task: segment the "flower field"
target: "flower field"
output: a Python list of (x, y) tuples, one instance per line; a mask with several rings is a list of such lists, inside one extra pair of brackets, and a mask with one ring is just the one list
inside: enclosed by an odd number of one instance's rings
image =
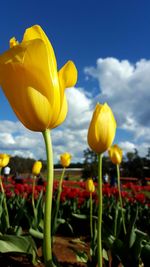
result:
[[(38, 240), (38, 245), (42, 243), (43, 226), (44, 214), (43, 210), (46, 188), (46, 182), (42, 185), (35, 185), (34, 196), (35, 205), (38, 215), (36, 219), (32, 205), (33, 179), (29, 178), (23, 179), (23, 183), (17, 183), (9, 176), (7, 183), (3, 181), (4, 188), (5, 190), (10, 221), (10, 227), (12, 235), (17, 235), (17, 231), (21, 231), (27, 235), (31, 235), (33, 239)], [(64, 180), (62, 183), (62, 191), (60, 197), (60, 206), (57, 221), (57, 226), (53, 230), (55, 236), (70, 237), (74, 238), (87, 239), (90, 243), (90, 194), (86, 188), (86, 181)], [(144, 248), (144, 244), (149, 249), (150, 221), (146, 218), (150, 218), (150, 185), (142, 186), (129, 182), (121, 185), (121, 193), (127, 233), (130, 228), (130, 235), (133, 236), (133, 229), (139, 240), (139, 237), (143, 243), (142, 247)], [(103, 242), (104, 251), (113, 251), (118, 241), (119, 242), (123, 242), (124, 238), (120, 208), (118, 204), (119, 193), (117, 187), (111, 187), (110, 184), (103, 184), (102, 192), (103, 192)], [(97, 195), (98, 189), (98, 184), (94, 182), (95, 190), (92, 194), (93, 210), (93, 219), (94, 225), (97, 221), (98, 197)], [(59, 180), (54, 180), (53, 191), (53, 210), (55, 210), (59, 185)], [(82, 251), (82, 261), (80, 256), (77, 260), (89, 264), (85, 251)], [(0, 232), (6, 235), (6, 230), (2, 223), (0, 223)], [(1, 210), (0, 216), (1, 222), (4, 220), (4, 215)], [(106, 257), (105, 262), (105, 267), (110, 260)], [(132, 226), (132, 232), (131, 229), (131, 221), (133, 221)], [(118, 257), (117, 252), (114, 258)], [(94, 236), (96, 233), (96, 228), (94, 231)], [(76, 251), (77, 256), (80, 251)], [(1, 193), (0, 198), (1, 202), (2, 195)], [(141, 256), (141, 250), (139, 255)], [(117, 265), (120, 261), (119, 259)]]

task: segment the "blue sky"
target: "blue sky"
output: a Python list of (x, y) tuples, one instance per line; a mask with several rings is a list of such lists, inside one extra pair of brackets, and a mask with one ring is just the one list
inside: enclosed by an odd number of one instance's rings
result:
[[(137, 148), (142, 155), (146, 154), (150, 139), (149, 103), (150, 97), (149, 91), (150, 85), (150, 15), (150, 1), (134, 0), (100, 0), (53, 1), (30, 1), (7, 0), (1, 4), (0, 29), (0, 54), (9, 48), (9, 39), (14, 36), (21, 41), (25, 29), (35, 24), (39, 24), (43, 28), (50, 40), (54, 48), (59, 69), (69, 58), (74, 61), (78, 70), (78, 81), (74, 89), (68, 89), (67, 95), (69, 104), (69, 111), (67, 119), (63, 126), (53, 131), (53, 141), (54, 145), (55, 161), (57, 161), (60, 153), (71, 150), (73, 157), (73, 161), (77, 161), (82, 160), (83, 153), (82, 152), (87, 146), (86, 138), (87, 130), (93, 109), (97, 101), (102, 102), (107, 101), (111, 106), (114, 111), (118, 124), (118, 128), (115, 142), (119, 143), (125, 152), (132, 151)], [(25, 129), (18, 121), (1, 90), (0, 92), (0, 136), (0, 150), (7, 152), (13, 155), (17, 154), (25, 156), (33, 156), (37, 158), (45, 157), (44, 146), (40, 134), (31, 132)], [(74, 95), (76, 102), (71, 101)]]

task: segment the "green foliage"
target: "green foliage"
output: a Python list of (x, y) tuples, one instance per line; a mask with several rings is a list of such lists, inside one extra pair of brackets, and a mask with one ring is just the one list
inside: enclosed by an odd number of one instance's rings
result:
[[(136, 177), (142, 180), (146, 177), (150, 177), (150, 148), (148, 148), (148, 151), (146, 156), (144, 157), (140, 157), (136, 148), (134, 152), (128, 152), (124, 158), (120, 166), (121, 174), (122, 177)], [(83, 165), (83, 178), (93, 177), (97, 177), (97, 165), (98, 167), (97, 157), (96, 153), (89, 149), (89, 148), (85, 150), (84, 150), (83, 154), (84, 158)], [(104, 154), (103, 159), (103, 175), (106, 173), (110, 174), (110, 171), (113, 167), (112, 163), (107, 155), (105, 156)]]
[[(20, 173), (31, 173), (33, 164), (35, 161), (35, 159), (31, 158), (25, 158), (18, 156), (13, 156), (15, 157), (11, 157), (10, 160), (9, 165), (11, 169), (11, 173), (14, 174), (17, 172)], [(39, 159), (42, 163), (42, 172), (45, 172), (46, 168), (46, 164), (44, 160)]]
[(31, 260), (34, 265), (37, 263), (37, 253), (36, 246), (33, 240), (30, 236), (24, 236), (6, 235), (1, 235), (0, 238), (0, 253), (7, 253), (15, 255), (20, 254), (26, 254)]
[[(83, 171), (83, 175), (82, 173), (83, 178), (85, 178), (94, 177), (96, 181), (97, 174), (98, 162), (97, 154), (90, 149), (89, 148), (85, 150), (84, 149), (83, 155), (84, 153)], [(110, 166), (112, 166), (112, 165), (108, 157), (104, 156), (103, 157), (103, 172), (104, 174), (109, 172)]]

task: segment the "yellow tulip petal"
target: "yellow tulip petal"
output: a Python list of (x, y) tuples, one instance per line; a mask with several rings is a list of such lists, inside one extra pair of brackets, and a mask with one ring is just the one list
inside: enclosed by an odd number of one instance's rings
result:
[(34, 175), (38, 175), (40, 173), (42, 166), (42, 162), (41, 161), (37, 161), (33, 164), (32, 169), (32, 174)]
[[(51, 122), (51, 127), (54, 128), (60, 125), (66, 118), (68, 110), (68, 107), (66, 95), (64, 93), (63, 101), (62, 103), (60, 112), (58, 117), (56, 121), (52, 122), (54, 123)], [(54, 117), (53, 118), (54, 120)]]
[[(68, 61), (59, 71), (58, 73), (60, 85), (60, 101), (61, 99), (59, 115), (57, 121), (53, 120), (55, 122), (51, 123), (56, 127), (62, 123), (65, 119), (68, 111), (68, 108), (66, 96), (64, 93), (64, 89), (68, 87), (74, 86), (77, 80), (77, 70), (73, 62), (72, 61)], [(58, 109), (57, 102), (56, 103), (55, 110)]]
[(109, 156), (113, 164), (120, 164), (122, 160), (123, 153), (121, 149), (118, 145), (114, 144), (116, 145), (114, 145), (110, 148), (108, 152), (109, 154)]
[(1, 55), (0, 56), (0, 68), (3, 68), (3, 64), (6, 64), (12, 62), (17, 62), (15, 63), (19, 62), (18, 63), (22, 62), (24, 54), (25, 48), (26, 47), (21, 47), (21, 45), (16, 45), (18, 46), (15, 46), (10, 49)]
[(72, 61), (68, 61), (59, 71), (58, 73), (59, 77), (59, 81), (61, 86), (61, 88), (65, 89), (66, 88), (71, 87), (75, 85), (77, 81), (77, 70), (73, 62)]
[(11, 157), (7, 154), (0, 154), (0, 168), (2, 168), (8, 165), (10, 158)]
[(116, 122), (114, 118), (114, 116), (109, 106), (105, 103), (102, 107), (98, 117), (97, 124), (96, 130), (97, 129), (96, 133), (97, 137), (99, 133), (101, 133), (99, 139), (104, 146), (105, 143), (105, 148), (103, 149), (107, 150), (110, 147), (115, 136), (115, 131), (112, 131), (112, 129), (116, 129)]
[(88, 178), (86, 181), (85, 186), (86, 186), (86, 190), (90, 193), (93, 193), (95, 190), (95, 186), (93, 181), (92, 178)]
[(109, 106), (105, 103), (104, 105), (97, 104), (89, 127), (88, 134), (88, 142), (90, 147), (97, 153), (102, 153), (106, 151), (111, 145), (114, 139), (116, 130), (116, 122), (113, 114)]
[[(44, 42), (47, 52), (47, 56), (49, 68), (49, 73), (48, 73), (51, 84), (51, 85), (46, 89), (51, 88), (49, 91), (50, 94), (50, 90), (54, 94), (51, 98), (51, 104), (53, 108), (54, 114), (55, 117), (57, 117), (60, 111), (60, 92), (58, 76), (57, 71), (57, 65), (55, 56), (53, 48), (49, 40), (46, 35), (42, 29), (39, 25), (34, 25), (26, 30), (23, 37), (22, 43), (24, 43), (28, 41), (36, 39), (40, 39)], [(35, 53), (37, 56), (37, 53), (35, 49)], [(42, 63), (41, 59), (38, 63), (39, 64), (40, 61)], [(29, 60), (30, 62), (30, 57)], [(56, 120), (55, 118), (53, 119)]]
[(19, 44), (19, 43), (16, 39), (15, 37), (12, 37), (9, 42), (10, 46), (10, 48), (11, 48)]
[(53, 85), (54, 87), (56, 82), (57, 84), (57, 78), (55, 81), (55, 77), (57, 77), (57, 65), (55, 56), (53, 48), (49, 40), (46, 35), (42, 29), (39, 25), (35, 25), (27, 29), (26, 30), (23, 37), (22, 43), (26, 42), (30, 40), (37, 39), (41, 39), (45, 44), (47, 51), (48, 58), (50, 70), (51, 70), (51, 74), (50, 75), (52, 79), (53, 77)]
[[(54, 99), (54, 90), (48, 90), (48, 88), (53, 88), (53, 84), (52, 81), (49, 76), (51, 71), (49, 68), (47, 53), (47, 51), (45, 45), (42, 40), (37, 39), (29, 42), (27, 47), (26, 48), (23, 59), (22, 64), (23, 64), (25, 68), (27, 68), (30, 73), (35, 77), (39, 79), (42, 85), (41, 89), (43, 89), (43, 92), (40, 93), (42, 93), (48, 98), (52, 106)], [(57, 85), (59, 88), (59, 83)], [(38, 54), (37, 52), (38, 50)]]
[(71, 159), (72, 157), (70, 153), (67, 152), (60, 155), (60, 161), (62, 166), (64, 167), (68, 167), (70, 165)]
[[(6, 96), (12, 107), (14, 111), (18, 117), (25, 126), (31, 130), (36, 131), (42, 131), (47, 128), (51, 120), (52, 112), (50, 104), (46, 97), (39, 92), (41, 91), (36, 89), (42, 85), (39, 84), (39, 80), (33, 79), (33, 77), (22, 65), (16, 64), (6, 64), (5, 68), (1, 72), (3, 71), (2, 76), (3, 76), (2, 87)], [(9, 80), (8, 77), (8, 72), (9, 74)], [(15, 78), (18, 77), (18, 79)]]

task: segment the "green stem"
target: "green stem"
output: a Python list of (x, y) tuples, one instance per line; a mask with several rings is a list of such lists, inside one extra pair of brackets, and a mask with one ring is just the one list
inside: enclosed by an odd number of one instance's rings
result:
[(115, 210), (115, 216), (114, 229), (114, 235), (116, 238), (117, 234), (117, 226), (118, 212), (118, 203), (117, 201), (117, 206)]
[(119, 166), (117, 163), (117, 181), (118, 185), (119, 199), (120, 204), (121, 208), (122, 220), (124, 232), (125, 235), (126, 233), (126, 229), (124, 216), (123, 207), (121, 194), (120, 183), (120, 173)]
[(58, 193), (56, 203), (56, 208), (54, 222), (54, 232), (55, 230), (55, 229), (57, 225), (57, 221), (59, 209), (60, 202), (60, 198), (62, 190), (62, 184), (66, 168), (64, 166), (60, 179), (58, 189)]
[(1, 174), (1, 167), (0, 170), (0, 183), (1, 191), (3, 195), (4, 199), (3, 200), (4, 208), (6, 216), (5, 218), (6, 220), (6, 227), (7, 229), (10, 228), (9, 215), (7, 205), (5, 191), (3, 185)]
[(34, 217), (35, 222), (37, 222), (37, 213), (35, 207), (34, 195), (35, 191), (35, 186), (36, 176), (33, 177), (32, 190), (32, 205), (33, 209)]
[(102, 267), (103, 258), (102, 253), (102, 204), (103, 206), (102, 199), (102, 154), (99, 154), (98, 157), (98, 230), (97, 228), (98, 233), (97, 238), (98, 254), (98, 267)]
[(45, 266), (47, 267), (51, 267), (53, 266), (52, 257), (52, 247), (51, 228), (51, 223), (52, 205), (53, 185), (53, 153), (51, 140), (50, 131), (51, 130), (47, 129), (43, 132), (43, 135), (45, 142), (47, 158), (47, 179), (46, 194), (45, 203), (44, 222), (44, 256)]
[(93, 218), (92, 220), (93, 207), (92, 194), (90, 191), (90, 227), (91, 237), (92, 240), (93, 236)]

